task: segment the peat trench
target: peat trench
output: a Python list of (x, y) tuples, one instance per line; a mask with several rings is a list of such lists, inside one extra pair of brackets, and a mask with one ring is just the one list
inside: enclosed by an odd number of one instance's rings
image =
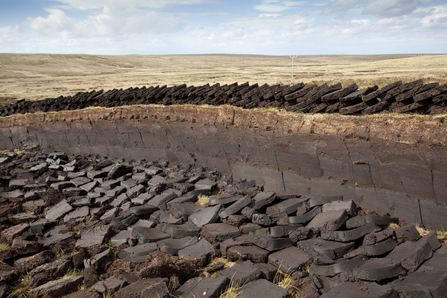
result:
[(156, 86), (105, 91), (80, 92), (73, 96), (50, 98), (38, 101), (27, 101), (23, 99), (7, 106), (0, 107), (0, 116), (7, 116), (15, 114), (69, 110), (77, 110), (93, 106), (108, 107), (114, 107), (126, 105), (145, 104), (179, 105), (183, 104), (204, 105), (231, 105), (244, 108), (277, 108), (300, 113), (338, 113), (342, 115), (366, 115), (386, 112), (428, 114), (436, 115), (444, 113), (447, 108), (447, 83), (441, 86), (437, 83), (423, 84), (423, 79), (411, 82), (405, 83), (399, 81), (383, 87), (379, 89), (377, 85), (360, 90), (356, 84), (343, 88), (341, 83), (329, 86), (328, 84), (307, 86), (303, 83), (282, 86), (278, 85), (271, 86), (246, 83), (242, 84), (220, 85), (189, 86), (185, 84), (172, 87), (162, 86)]
[[(325, 196), (309, 198), (298, 193), (266, 191), (254, 181), (235, 180), (216, 171), (183, 163), (136, 161), (77, 155), (31, 149), (25, 153), (0, 155), (0, 216), (2, 249), (0, 253), (0, 297), (18, 297), (20, 283), (25, 297), (185, 297), (218, 297), (232, 286), (238, 297), (355, 297), (359, 298), (414, 297), (447, 297), (447, 244), (441, 244), (434, 231), (422, 236), (414, 225), (408, 225), (396, 218), (359, 208), (353, 200), (329, 193)], [(291, 282), (286, 289), (281, 287), (286, 281), (285, 276)]]

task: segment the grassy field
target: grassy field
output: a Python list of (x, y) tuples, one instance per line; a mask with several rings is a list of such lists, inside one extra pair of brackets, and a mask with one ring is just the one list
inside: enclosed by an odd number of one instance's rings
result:
[[(215, 83), (226, 84), (247, 82), (262, 84), (291, 84), (291, 59), (287, 56), (231, 55), (189, 55), (167, 56), (106, 56), (72, 55), (20, 54), (0, 54), (0, 105), (10, 103), (20, 99), (35, 100), (53, 97), (73, 95), (81, 91), (103, 90), (160, 85), (172, 86), (185, 83), (196, 86)], [(432, 82), (447, 83), (447, 55), (425, 55), (420, 58), (420, 69), (418, 73), (419, 57), (415, 55), (385, 55), (363, 56), (335, 55), (333, 56), (299, 56), (295, 61), (295, 72), (294, 83), (302, 82), (309, 84), (336, 83), (340, 82), (345, 86), (355, 82), (360, 88), (375, 85), (383, 86), (399, 80), (410, 81), (421, 78), (427, 83)]]

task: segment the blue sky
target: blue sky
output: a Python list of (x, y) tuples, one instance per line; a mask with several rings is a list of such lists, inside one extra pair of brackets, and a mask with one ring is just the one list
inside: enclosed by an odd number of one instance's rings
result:
[(187, 54), (220, 53), (278, 55), (361, 54), (426, 53), (447, 53), (447, 1), (427, 0), (340, 0), (302, 1), (262, 0), (236, 1), (214, 0), (72, 0), (48, 1), (44, 0), (0, 0), (0, 53), (74, 53), (117, 55), (126, 54)]

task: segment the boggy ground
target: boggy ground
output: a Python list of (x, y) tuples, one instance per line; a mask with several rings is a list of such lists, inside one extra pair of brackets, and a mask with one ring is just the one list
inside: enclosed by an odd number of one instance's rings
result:
[[(198, 86), (208, 84), (212, 85), (218, 83), (222, 85), (237, 82), (241, 84), (245, 82), (274, 85), (275, 84), (291, 84), (291, 59), (287, 56), (227, 55), (140, 56), (136, 55), (119, 56), (22, 54), (0, 54), (1, 71), (0, 76), (0, 105), (12, 103), (21, 99), (34, 100), (64, 96), (71, 96), (77, 93), (102, 89), (106, 90), (134, 87), (165, 85), (171, 86), (184, 84)], [(299, 56), (295, 61), (294, 82), (303, 82), (309, 85), (334, 84), (340, 82), (345, 86), (356, 83), (362, 88), (375, 85), (381, 87), (399, 80), (406, 82), (422, 79), (427, 83), (438, 82), (442, 84), (447, 83), (447, 55), (422, 55), (419, 65), (419, 58), (415, 55), (372, 55), (360, 56), (338, 55), (336, 56)]]
[(265, 191), (253, 181), (235, 181), (216, 172), (187, 165), (178, 165), (161, 162), (113, 160), (88, 156), (69, 156), (60, 152), (47, 153), (32, 148), (27, 151), (1, 154), (0, 159), (0, 216), (1, 234), (0, 257), (0, 297), (266, 297), (414, 297), (445, 297), (447, 246), (440, 243), (435, 232), (427, 233), (387, 215), (379, 215), (372, 211), (360, 210), (352, 200), (331, 193), (324, 197), (310, 199), (292, 193)]

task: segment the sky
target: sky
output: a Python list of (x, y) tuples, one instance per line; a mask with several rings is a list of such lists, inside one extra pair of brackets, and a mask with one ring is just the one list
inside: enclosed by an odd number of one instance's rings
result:
[(0, 0), (0, 53), (36, 53), (117, 55), (134, 54), (147, 55), (223, 53), (232, 54), (290, 55), (356, 54), (361, 55), (411, 53), (447, 53), (447, 0), (334, 0), (300, 1), (266, 0), (110, 0)]

